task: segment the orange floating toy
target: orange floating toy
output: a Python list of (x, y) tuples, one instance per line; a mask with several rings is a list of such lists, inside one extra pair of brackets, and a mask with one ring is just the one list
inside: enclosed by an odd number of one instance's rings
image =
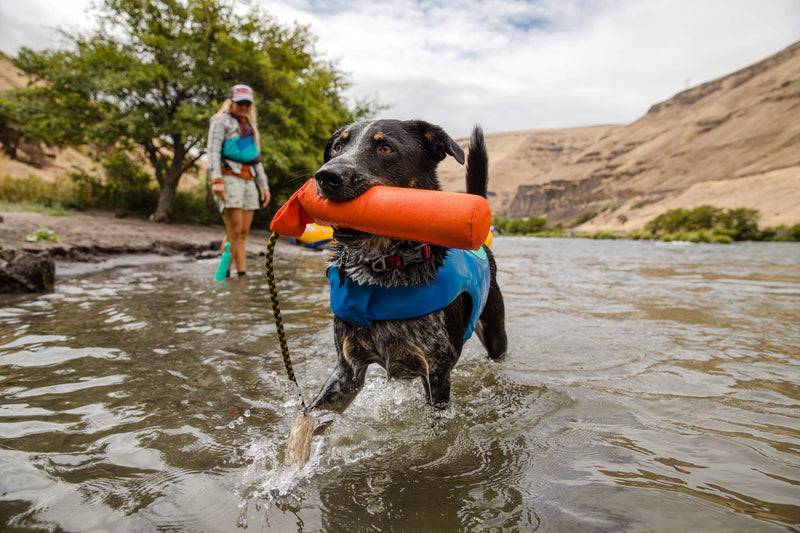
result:
[(277, 212), (270, 225), (271, 230), (281, 235), (300, 238), (309, 222), (348, 228), (388, 237), (465, 249), (478, 250), (487, 238), (491, 223), (491, 212), (486, 198), (471, 194), (381, 186), (374, 186), (355, 199), (348, 201), (335, 201), (320, 196), (316, 191), (314, 180), (310, 178)]

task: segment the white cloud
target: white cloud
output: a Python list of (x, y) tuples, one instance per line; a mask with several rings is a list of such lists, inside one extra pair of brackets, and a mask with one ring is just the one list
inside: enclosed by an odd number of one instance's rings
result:
[(38, 49), (56, 47), (61, 42), (57, 28), (73, 31), (89, 28), (92, 20), (86, 13), (91, 0), (33, 0), (13, 1), (3, 0), (0, 4), (0, 51), (10, 54), (16, 54), (19, 48), (23, 46)]
[[(306, 23), (318, 38), (317, 51), (338, 62), (339, 67), (351, 75), (353, 98), (376, 97), (393, 107), (381, 115), (402, 118), (422, 118), (438, 123), (455, 136), (466, 136), (473, 123), (480, 122), (488, 132), (632, 122), (653, 105), (688, 87), (732, 72), (774, 53), (800, 39), (800, 2), (793, 0), (613, 0), (594, 2), (587, 0), (393, 0), (389, 1), (253, 0), (283, 23)], [(12, 52), (20, 45), (35, 46), (47, 40), (40, 25), (83, 24), (81, 16), (88, 0), (43, 1), (30, 0), (24, 5), (5, 2), (0, 17), (0, 49)]]
[(318, 50), (340, 60), (340, 67), (352, 74), (353, 96), (377, 94), (384, 102), (394, 105), (385, 116), (426, 118), (439, 123), (455, 135), (465, 136), (473, 122), (482, 122), (487, 131), (578, 126), (602, 123), (629, 123), (644, 114), (651, 105), (693, 85), (724, 75), (776, 52), (800, 38), (800, 3), (789, 0), (764, 2), (747, 0), (661, 1), (623, 0), (608, 2), (551, 1), (536, 2), (508, 1), (419, 2), (410, 0), (379, 2), (360, 0), (329, 4), (323, 13), (315, 11), (315, 2), (283, 2), (261, 0), (261, 5), (284, 21), (307, 23), (320, 39)]

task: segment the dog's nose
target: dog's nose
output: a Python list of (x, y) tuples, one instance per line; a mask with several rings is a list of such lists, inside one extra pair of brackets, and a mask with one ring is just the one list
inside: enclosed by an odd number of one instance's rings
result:
[(332, 171), (333, 170), (320, 169), (315, 175), (316, 181), (321, 185), (325, 187), (332, 188), (340, 187), (343, 183), (343, 178), (340, 172)]

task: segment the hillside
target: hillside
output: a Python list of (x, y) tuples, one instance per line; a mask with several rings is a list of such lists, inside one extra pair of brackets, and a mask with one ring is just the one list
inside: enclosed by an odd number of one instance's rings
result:
[[(80, 149), (51, 147), (40, 144), (23, 143), (18, 150), (18, 159), (11, 159), (0, 149), (0, 177), (8, 177), (16, 179), (24, 179), (33, 177), (46, 181), (65, 179), (72, 173), (83, 172), (103, 178), (104, 172), (102, 166), (90, 156), (91, 148), (85, 146)], [(13, 65), (10, 57), (0, 51), (0, 92), (25, 87), (29, 80)], [(198, 172), (188, 171), (182, 178), (178, 190), (189, 190), (195, 188), (201, 181), (199, 176), (204, 176), (202, 170)], [(152, 174), (151, 168), (142, 153), (134, 152), (134, 159)]]
[[(23, 144), (20, 148), (19, 160), (12, 160), (0, 150), (0, 176), (22, 179), (33, 176), (45, 180), (50, 180), (63, 177), (69, 172), (84, 170), (97, 166), (89, 157), (77, 150), (71, 149), (62, 150), (55, 148), (50, 148), (39, 145), (34, 146)], [(28, 80), (13, 64), (8, 56), (0, 52), (0, 92), (25, 87)]]
[[(652, 107), (643, 117), (631, 124), (552, 130), (532, 130), (487, 135), (490, 164), (490, 201), (494, 214), (513, 218), (533, 215), (567, 223), (583, 213), (596, 212), (600, 214), (578, 228), (582, 230), (634, 231), (642, 228), (651, 219), (670, 209), (710, 203), (719, 207), (750, 207), (761, 211), (761, 227), (800, 223), (800, 42), (749, 67), (682, 92)], [(97, 169), (98, 165), (81, 150), (38, 149), (38, 153), (21, 153), (24, 162), (10, 160), (0, 153), (0, 176), (59, 179), (71, 171)], [(444, 190), (464, 190), (464, 169), (450, 157), (441, 164), (439, 175)], [(25, 81), (6, 56), (0, 55), (0, 90), (23, 86)], [(198, 178), (189, 176), (181, 182), (181, 188), (195, 187)], [(466, 148), (466, 138), (459, 141)]]
[[(495, 214), (508, 217), (543, 216), (552, 221), (567, 221), (590, 210), (601, 213), (579, 229), (625, 231), (641, 229), (645, 223), (666, 210), (709, 203), (721, 207), (748, 207), (760, 209), (762, 226), (800, 223), (800, 42), (745, 69), (687, 90), (651, 107), (647, 114), (632, 124), (556, 130), (537, 130), (487, 135), (490, 164), (490, 203)], [(463, 168), (451, 160), (440, 166), (440, 179), (445, 190), (463, 190)], [(466, 148), (466, 138), (459, 143)]]

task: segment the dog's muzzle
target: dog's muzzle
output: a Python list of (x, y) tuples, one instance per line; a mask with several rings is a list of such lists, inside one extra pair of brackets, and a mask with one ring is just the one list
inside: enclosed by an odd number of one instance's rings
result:
[(356, 180), (356, 174), (355, 169), (348, 165), (329, 163), (324, 164), (316, 173), (315, 178), (318, 192), (323, 196), (338, 200), (347, 200), (353, 198), (363, 191), (358, 191), (354, 189), (354, 184)]
[(336, 188), (341, 187), (344, 181), (341, 173), (330, 170), (323, 170), (321, 169), (315, 174), (315, 178), (318, 184), (325, 188)]

